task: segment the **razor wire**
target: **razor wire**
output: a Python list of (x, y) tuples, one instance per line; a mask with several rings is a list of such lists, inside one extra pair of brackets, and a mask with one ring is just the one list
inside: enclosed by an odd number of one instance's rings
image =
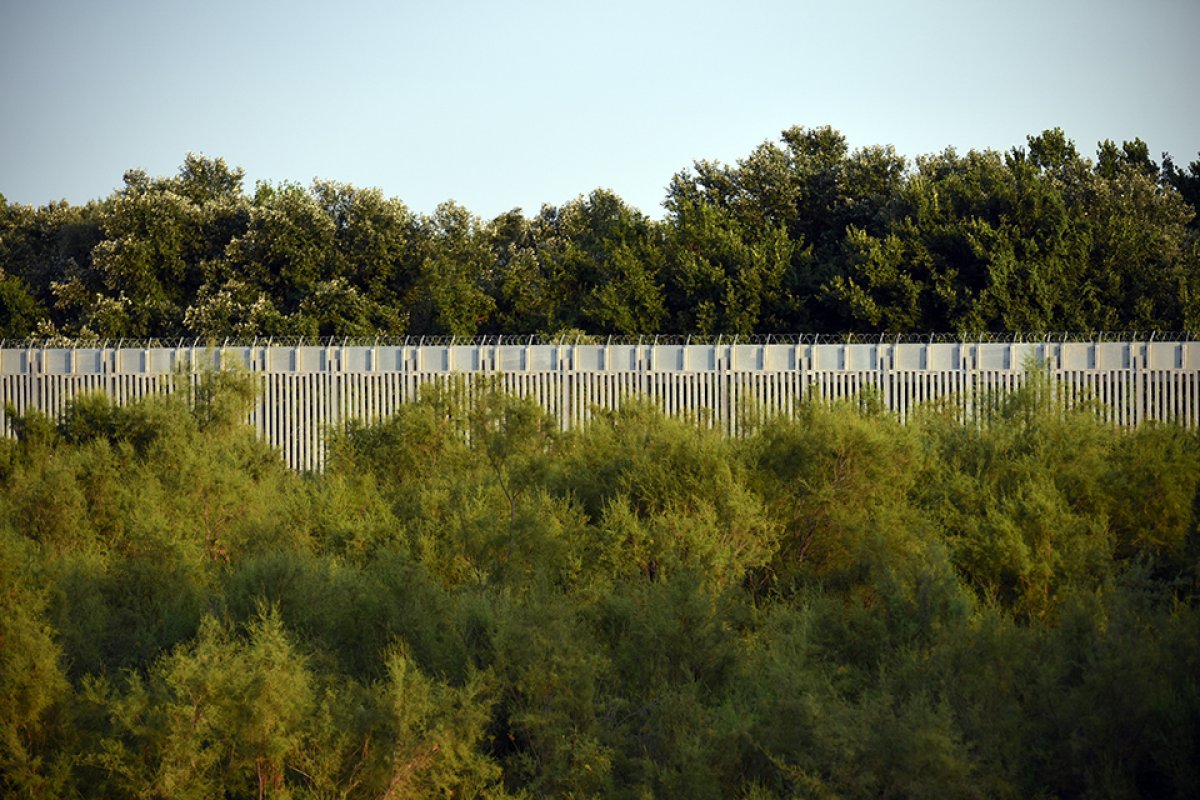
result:
[(841, 333), (596, 335), (583, 333), (557, 334), (487, 334), (474, 336), (420, 335), (361, 337), (171, 337), (106, 339), (97, 337), (75, 338), (61, 336), (0, 341), (0, 349), (211, 349), (257, 347), (440, 347), (583, 346), (794, 345), (978, 344), (1101, 343), (1162, 341), (1191, 342), (1200, 340), (1200, 331), (1086, 331), (1018, 332), (996, 331), (941, 333), (888, 332), (882, 333), (845, 332)]

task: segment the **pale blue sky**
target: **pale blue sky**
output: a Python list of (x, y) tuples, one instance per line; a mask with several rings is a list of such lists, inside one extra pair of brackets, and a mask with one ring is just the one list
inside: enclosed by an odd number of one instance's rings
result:
[(451, 198), (486, 218), (518, 206), (528, 214), (604, 186), (656, 217), (670, 177), (699, 159), (734, 161), (790, 125), (832, 125), (854, 145), (892, 144), (906, 157), (954, 147), (1008, 149), (1045, 128), (1060, 126), (1089, 156), (1100, 139), (1144, 138), (1156, 160), (1164, 149), (1185, 165), (1200, 152), (1200, 0), (1014, 0), (787, 2), (767, 0), (664, 2), (340, 2), (0, 0), (0, 191), (11, 202), (83, 201), (108, 195), (134, 166), (156, 175), (175, 175), (187, 151), (219, 156), (246, 169), (248, 192), (256, 180), (309, 182), (317, 177), (379, 188), (422, 213)]

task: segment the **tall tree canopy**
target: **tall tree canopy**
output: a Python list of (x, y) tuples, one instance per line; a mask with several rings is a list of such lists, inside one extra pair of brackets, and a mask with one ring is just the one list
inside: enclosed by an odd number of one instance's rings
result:
[(1200, 324), (1200, 159), (1181, 169), (1167, 153), (1157, 164), (1143, 141), (1099, 143), (1095, 159), (1085, 158), (1060, 129), (1047, 130), (1008, 152), (947, 150), (910, 161), (885, 145), (853, 149), (834, 129), (792, 127), (731, 165), (702, 160), (670, 179), (661, 221), (655, 221), (603, 188), (526, 218), (518, 209), (485, 221), (451, 201), (422, 216), (376, 191), (319, 179), (310, 186), (260, 183), (250, 195), (243, 192), (243, 173), (219, 160), (189, 154), (176, 177), (154, 178), (134, 169), (111, 197), (79, 208), (59, 203), (37, 209), (0, 202), (0, 336), (188, 337), (545, 334), (568, 330), (593, 334), (940, 331), (945, 332), (1148, 329), (1185, 330)]

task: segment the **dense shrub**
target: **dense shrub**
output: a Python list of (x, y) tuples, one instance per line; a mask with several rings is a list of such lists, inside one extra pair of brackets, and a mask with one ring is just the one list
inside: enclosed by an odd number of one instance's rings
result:
[(0, 447), (0, 790), (10, 797), (863, 797), (1196, 796), (1200, 791), (1200, 612), (1198, 601), (1200, 446), (1195, 432), (1163, 425), (1118, 432), (1087, 409), (1065, 413), (1034, 380), (983, 425), (965, 425), (931, 410), (904, 427), (869, 403), (802, 406), (735, 440), (635, 402), (564, 434), (536, 406), (493, 390), (467, 398), (435, 387), (383, 423), (338, 432), (324, 474), (294, 475), (239, 422), (248, 395), (242, 378), (219, 374), (189, 398), (160, 397), (121, 409), (98, 397), (79, 399), (59, 421), (26, 414)]

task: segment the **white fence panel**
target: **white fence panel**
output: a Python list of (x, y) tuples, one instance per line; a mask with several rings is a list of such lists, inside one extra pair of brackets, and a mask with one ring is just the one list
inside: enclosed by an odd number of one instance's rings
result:
[(321, 468), (327, 431), (351, 421), (380, 422), (416, 396), (424, 383), (466, 376), (468, 392), (477, 377), (497, 376), (504, 389), (534, 400), (559, 419), (563, 428), (588, 422), (597, 410), (618, 408), (625, 397), (640, 396), (673, 413), (737, 435), (744, 421), (760, 415), (790, 414), (797, 403), (811, 395), (833, 403), (870, 389), (902, 421), (921, 405), (934, 401), (954, 403), (963, 417), (986, 416), (988, 403), (1022, 385), (1029, 367), (1043, 367), (1064, 403), (1098, 402), (1113, 426), (1132, 427), (1155, 419), (1200, 427), (1200, 342), (1081, 342), (1054, 343), (688, 344), (484, 344), (368, 346), (263, 346), (214, 348), (29, 348), (0, 350), (0, 421), (7, 432), (9, 410), (21, 413), (32, 408), (57, 416), (73, 398), (87, 392), (104, 392), (120, 404), (173, 388), (179, 381), (194, 382), (199, 371), (216, 367), (244, 369), (257, 376), (261, 391), (249, 420), (259, 435), (279, 449), (289, 466), (303, 471)]

